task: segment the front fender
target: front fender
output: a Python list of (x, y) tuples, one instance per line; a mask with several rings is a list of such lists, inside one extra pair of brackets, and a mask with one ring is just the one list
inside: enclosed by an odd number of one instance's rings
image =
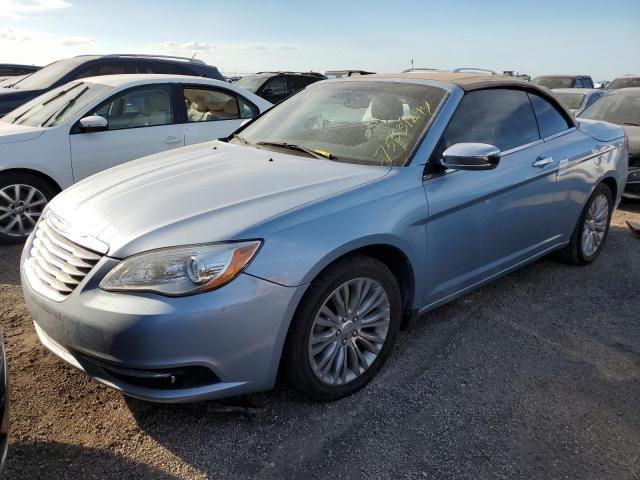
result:
[(363, 247), (378, 246), (390, 246), (400, 251), (408, 260), (413, 271), (415, 292), (412, 296), (417, 302), (422, 297), (419, 293), (424, 288), (427, 246), (426, 231), (426, 220), (428, 213), (425, 193), (419, 178), (411, 172), (412, 168), (405, 168), (400, 171), (395, 171), (382, 179), (336, 196), (288, 212), (242, 234), (243, 238), (264, 238), (264, 246), (246, 271), (250, 274), (286, 286), (298, 286), (310, 283), (320, 272), (337, 259)]

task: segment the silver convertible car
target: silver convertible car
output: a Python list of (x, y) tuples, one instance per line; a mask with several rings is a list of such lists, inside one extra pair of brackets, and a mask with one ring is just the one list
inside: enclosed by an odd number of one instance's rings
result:
[(595, 121), (577, 121), (547, 90), (510, 77), (431, 72), (378, 75), (318, 82), (246, 124), (226, 141), (215, 141), (158, 154), (107, 170), (77, 184), (52, 200), (25, 246), (21, 264), (23, 290), (40, 340), (53, 353), (107, 385), (137, 398), (165, 402), (197, 401), (271, 389), (278, 376), (316, 400), (335, 400), (364, 386), (383, 366), (401, 329), (418, 316), (470, 290), (552, 252), (579, 266), (595, 261), (604, 246), (613, 209), (619, 200), (627, 176), (627, 146), (622, 127)]

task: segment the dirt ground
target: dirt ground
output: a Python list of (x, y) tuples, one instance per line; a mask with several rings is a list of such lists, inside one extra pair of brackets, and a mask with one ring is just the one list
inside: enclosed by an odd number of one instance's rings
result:
[(408, 332), (403, 332), (386, 367), (368, 387), (349, 398), (330, 404), (313, 404), (284, 388), (223, 402), (176, 406), (151, 404), (127, 399), (63, 363), (39, 345), (21, 294), (18, 270), (20, 247), (0, 247), (0, 323), (5, 335), (11, 381), (10, 448), (4, 477), (11, 479), (72, 479), (329, 478), (443, 478), (640, 479), (640, 240), (624, 224), (625, 219), (640, 222), (640, 203), (625, 202), (615, 214), (607, 246), (596, 263), (586, 268), (569, 267), (546, 258), (430, 313)]

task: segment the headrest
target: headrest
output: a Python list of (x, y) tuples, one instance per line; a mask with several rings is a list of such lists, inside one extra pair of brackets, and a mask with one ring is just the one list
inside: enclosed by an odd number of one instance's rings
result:
[(192, 104), (194, 108), (198, 111), (203, 113), (208, 111), (208, 106), (205, 95), (197, 95), (194, 100)]
[(209, 99), (209, 100), (207, 104), (208, 110), (211, 112), (218, 112), (223, 111), (225, 106), (224, 102), (219, 100), (213, 99)]
[(238, 109), (237, 103), (235, 99), (229, 99), (225, 104), (224, 108), (224, 112), (226, 115), (230, 115), (234, 116), (239, 114)]
[(138, 109), (140, 114), (146, 115), (150, 115), (153, 109), (152, 106), (151, 98), (149, 97), (144, 97), (141, 102)]
[(378, 94), (373, 97), (371, 104), (371, 114), (373, 118), (381, 120), (397, 120), (401, 118), (404, 112), (402, 103), (397, 97), (387, 94)]

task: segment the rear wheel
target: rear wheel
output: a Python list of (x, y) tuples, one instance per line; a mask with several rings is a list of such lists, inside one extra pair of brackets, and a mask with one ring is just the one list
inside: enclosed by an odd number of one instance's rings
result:
[(387, 359), (399, 330), (401, 311), (401, 296), (397, 282), (391, 271), (382, 263), (370, 257), (358, 256), (339, 261), (329, 267), (314, 280), (300, 304), (292, 322), (284, 352), (283, 369), (289, 383), (313, 399), (327, 401), (334, 400), (348, 395), (361, 388), (374, 377)]
[(569, 244), (559, 253), (562, 260), (575, 265), (585, 265), (594, 261), (602, 250), (608, 234), (613, 208), (613, 201), (610, 189), (604, 184), (600, 184), (596, 188), (587, 202), (577, 222)]
[(36, 176), (28, 174), (11, 174), (0, 175), (0, 244), (14, 244), (23, 242), (33, 230), (39, 218), (47, 204), (55, 194), (55, 190), (44, 180)]

